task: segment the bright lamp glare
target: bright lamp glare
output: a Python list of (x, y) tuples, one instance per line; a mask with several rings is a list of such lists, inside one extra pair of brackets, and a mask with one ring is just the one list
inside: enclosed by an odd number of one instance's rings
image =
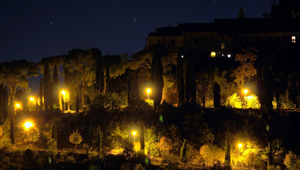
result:
[(240, 149), (242, 146), (242, 144), (241, 144), (238, 145)]
[(151, 91), (152, 90), (148, 88), (147, 91), (147, 93), (150, 93)]
[(64, 90), (61, 92), (64, 96), (66, 92)]
[(27, 130), (34, 125), (30, 122), (26, 122), (25, 124), (24, 122), (24, 126), (26, 130)]
[(136, 131), (133, 131), (132, 134), (135, 135), (136, 135)]
[(34, 98), (32, 97), (30, 97), (30, 101), (34, 101)]

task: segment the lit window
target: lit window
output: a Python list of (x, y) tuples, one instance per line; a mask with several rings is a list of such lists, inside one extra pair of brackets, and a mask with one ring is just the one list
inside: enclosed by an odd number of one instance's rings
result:
[(227, 57), (230, 58), (231, 58), (231, 54), (228, 54)]
[(225, 43), (221, 43), (221, 49), (225, 49)]
[(211, 52), (211, 57), (216, 57), (216, 52)]
[(222, 57), (224, 57), (224, 54), (222, 54)]
[(292, 43), (296, 43), (296, 36), (292, 36), (291, 39)]

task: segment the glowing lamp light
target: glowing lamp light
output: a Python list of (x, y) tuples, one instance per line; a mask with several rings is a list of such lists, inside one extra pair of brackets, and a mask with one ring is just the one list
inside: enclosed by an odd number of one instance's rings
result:
[(135, 135), (136, 135), (136, 131), (133, 131), (132, 134)]
[(243, 91), (245, 95), (248, 93), (248, 89), (244, 89), (244, 91)]
[(147, 91), (147, 93), (150, 93), (151, 91), (152, 90), (148, 88)]
[(66, 93), (63, 89), (61, 93), (64, 95), (66, 94)]
[(21, 106), (18, 102), (15, 106), (17, 107), (15, 108), (21, 108)]
[(31, 127), (33, 127), (33, 124), (31, 122), (28, 122), (24, 123), (25, 130), (27, 130)]
[(216, 52), (211, 52), (211, 57), (216, 57)]
[(240, 144), (238, 145), (240, 149), (243, 145), (241, 144)]
[(30, 101), (34, 101), (34, 98), (32, 97), (29, 98)]
[(227, 57), (230, 58), (231, 58), (231, 54), (228, 54)]

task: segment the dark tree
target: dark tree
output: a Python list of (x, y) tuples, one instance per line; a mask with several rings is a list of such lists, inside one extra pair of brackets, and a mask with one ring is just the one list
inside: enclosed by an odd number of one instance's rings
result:
[(45, 113), (48, 114), (50, 113), (48, 111), (49, 107), (51, 112), (52, 110), (52, 83), (51, 79), (49, 66), (47, 61), (46, 60), (44, 67), (44, 74), (43, 78), (44, 82), (44, 97), (45, 109)]
[[(111, 91), (111, 86), (110, 73), (109, 62), (107, 59), (106, 68), (106, 94), (109, 94)], [(109, 54), (108, 55), (109, 57)]]
[(238, 19), (244, 19), (245, 17), (244, 12), (242, 7), (240, 7), (240, 10), (238, 15)]
[(216, 81), (214, 84), (214, 108), (216, 108), (220, 107), (220, 87)]
[(191, 102), (194, 103), (196, 102), (196, 88), (197, 90), (196, 80), (195, 71), (194, 62), (192, 62), (191, 65), (191, 76), (190, 74), (191, 78), (191, 84), (190, 82), (191, 88)]
[(135, 71), (135, 77), (134, 75), (135, 81), (134, 83), (135, 87), (135, 98), (138, 99), (140, 98), (139, 91), (139, 76), (138, 78), (139, 74), (138, 76), (139, 72), (139, 70), (138, 67)]
[(40, 109), (40, 114), (42, 115), (43, 101), (43, 93), (44, 95), (43, 90), (43, 78), (40, 79), (39, 94), (40, 107), (39, 111)]
[(8, 95), (6, 87), (2, 84), (0, 86), (0, 111), (1, 117), (0, 121), (1, 121), (0, 123), (1, 125), (5, 123), (4, 122), (5, 119), (8, 115)]
[(190, 96), (191, 98), (190, 94), (191, 77), (190, 75), (191, 73), (191, 60), (192, 59), (188, 58), (185, 60), (187, 61), (185, 78), (185, 97), (187, 102), (191, 101), (190, 100)]
[(181, 106), (184, 100), (184, 83), (183, 70), (183, 66), (181, 56), (181, 55), (178, 51), (177, 62), (177, 85), (178, 101), (178, 106)]
[(160, 47), (154, 47), (154, 51), (152, 63), (152, 68), (151, 66), (152, 71), (151, 78), (152, 76), (152, 81), (154, 88), (153, 92), (154, 98), (154, 104), (155, 110), (157, 106), (159, 106), (162, 99), (162, 94), (164, 85), (163, 78), (163, 69), (161, 61), (161, 56), (162, 52)]
[(55, 64), (53, 71), (53, 79), (52, 83), (53, 81), (53, 87), (52, 85), (53, 90), (52, 95), (53, 93), (53, 102), (57, 107), (59, 100), (59, 85), (58, 72), (57, 67)]
[(132, 97), (131, 86), (131, 70), (129, 69), (127, 69), (127, 84), (126, 82), (127, 86), (126, 84), (127, 88), (126, 86), (127, 92), (127, 100), (129, 107), (131, 104)]
[(76, 113), (80, 112), (79, 111), (79, 105), (78, 92), (76, 94)]
[(96, 85), (95, 89), (98, 91), (100, 92), (98, 93), (102, 93), (104, 89), (104, 73), (103, 69), (102, 56), (101, 51), (100, 54), (97, 55), (96, 72)]

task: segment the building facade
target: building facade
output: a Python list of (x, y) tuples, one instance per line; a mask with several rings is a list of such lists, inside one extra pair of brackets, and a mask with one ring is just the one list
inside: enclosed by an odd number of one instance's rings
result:
[(213, 23), (194, 23), (180, 24), (176, 27), (166, 27), (158, 28), (153, 32), (149, 34), (146, 40), (147, 42), (146, 49), (150, 49), (153, 45), (160, 44), (172, 49), (179, 49), (191, 53), (195, 56), (200, 58), (205, 57), (226, 57), (230, 58), (238, 52), (240, 52), (242, 47), (249, 46), (254, 46), (258, 49), (272, 45), (276, 45), (279, 51), (282, 51), (291, 44), (298, 43), (300, 40), (300, 19), (294, 18), (254, 18), (252, 19), (215, 19)]

